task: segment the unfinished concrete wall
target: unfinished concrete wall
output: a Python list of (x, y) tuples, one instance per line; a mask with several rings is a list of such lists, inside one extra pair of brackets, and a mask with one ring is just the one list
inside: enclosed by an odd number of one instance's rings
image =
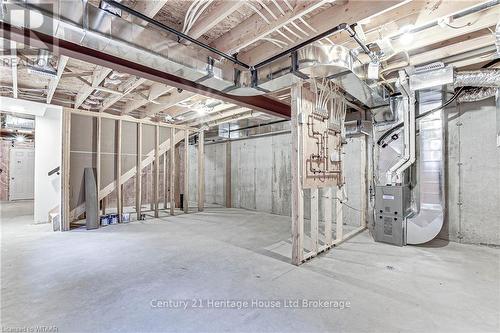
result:
[[(439, 237), (453, 241), (476, 244), (500, 245), (500, 149), (496, 142), (500, 112), (495, 105), (494, 98), (476, 103), (467, 103), (447, 109), (446, 137), (446, 185), (447, 205), (445, 223)], [(232, 193), (233, 207), (264, 211), (282, 215), (290, 215), (290, 151), (291, 147), (289, 134), (279, 135), (232, 141)], [(344, 149), (344, 170), (347, 199), (343, 208), (345, 224), (353, 226), (359, 224), (360, 192), (360, 138), (348, 139)], [(207, 202), (224, 204), (225, 144), (208, 144), (206, 148), (206, 194)], [(196, 152), (193, 147), (191, 154), (191, 172), (196, 173)], [(310, 213), (308, 195), (306, 190), (304, 211), (306, 218)], [(191, 200), (195, 201), (196, 190), (190, 193)], [(196, 186), (193, 178), (192, 189)], [(320, 206), (320, 220), (322, 213)]]
[[(276, 135), (250, 138), (231, 142), (231, 190), (233, 207), (260, 211), (287, 216), (291, 216), (291, 139), (289, 132)], [(344, 159), (347, 166), (345, 171), (347, 200), (346, 204), (351, 207), (344, 207), (344, 223), (348, 225), (359, 226), (360, 188), (360, 168), (359, 164), (360, 152), (360, 138), (349, 139), (345, 149)], [(219, 143), (205, 145), (205, 199), (207, 203), (225, 205), (225, 183), (226, 143)], [(197, 169), (197, 155), (196, 146), (190, 146), (190, 175), (196, 175)], [(197, 181), (195, 177), (190, 177), (190, 201), (196, 201)], [(305, 191), (305, 203), (304, 212), (306, 219), (310, 214), (310, 202), (309, 191)], [(320, 210), (319, 219), (323, 220), (322, 202), (320, 200)], [(331, 212), (335, 212), (335, 204)]]
[[(225, 205), (225, 186), (226, 146), (225, 142), (220, 144), (211, 144), (205, 145), (205, 202), (208, 204), (212, 204)], [(189, 145), (189, 182), (190, 188), (189, 195), (189, 199), (192, 203), (197, 201), (197, 176), (198, 166), (197, 145)], [(181, 158), (183, 155), (181, 152)]]
[(447, 191), (447, 218), (439, 237), (449, 240), (467, 243), (480, 244), (500, 245), (500, 148), (496, 143), (497, 130), (496, 126), (500, 113), (496, 106), (493, 97), (480, 102), (461, 104), (457, 107), (451, 107), (447, 109), (447, 132), (446, 161), (447, 173), (446, 177)]
[(231, 171), (232, 177), (231, 181), (232, 201), (233, 207), (249, 209), (290, 216), (291, 212), (291, 173), (290, 169), (291, 139), (289, 134), (282, 134), (235, 141), (231, 142)]

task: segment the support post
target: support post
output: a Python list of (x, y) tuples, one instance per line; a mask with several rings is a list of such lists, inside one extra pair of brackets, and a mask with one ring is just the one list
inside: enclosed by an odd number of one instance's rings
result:
[(142, 123), (137, 123), (137, 149), (136, 172), (136, 204), (137, 220), (141, 220), (142, 197), (142, 170), (141, 166), (142, 162)]
[(336, 193), (336, 240), (334, 241), (338, 242), (342, 240), (343, 236), (343, 209), (342, 196), (342, 192), (341, 187), (338, 187)]
[(121, 166), (121, 161), (122, 141), (121, 137), (122, 131), (122, 120), (118, 120), (117, 126), (116, 143), (116, 180), (117, 188), (116, 186), (117, 192), (116, 190), (117, 198), (117, 208), (118, 220), (121, 224), (122, 221), (123, 207), (123, 188), (121, 180), (122, 167)]
[(232, 206), (232, 193), (231, 189), (232, 185), (231, 182), (232, 178), (231, 171), (231, 142), (227, 140), (226, 145), (226, 149), (225, 170), (225, 198), (226, 208), (231, 208)]
[(71, 124), (71, 113), (69, 110), (63, 109), (62, 120), (62, 158), (61, 173), (62, 177), (61, 186), (61, 208), (60, 231), (68, 231), (70, 228), (70, 207), (69, 203), (70, 191), (70, 152)]
[(301, 113), (302, 81), (293, 85), (291, 89), (291, 142), (292, 150), (291, 154), (292, 192), (292, 263), (295, 265), (300, 265), (304, 259), (303, 247), (304, 227), (303, 204), (303, 192), (301, 175), (302, 147), (300, 131), (302, 131), (302, 127), (298, 120), (298, 115)]
[(153, 190), (154, 212), (155, 219), (159, 217), (159, 161), (159, 127), (157, 124), (155, 127), (155, 138), (154, 142), (155, 146), (154, 155), (154, 169)]
[(360, 192), (361, 196), (360, 215), (360, 226), (367, 228), (367, 220), (368, 200), (367, 195), (368, 197), (367, 178), (367, 148), (366, 150), (367, 144), (367, 140), (368, 140), (367, 136), (362, 136), (360, 145), (361, 157), (360, 165), (361, 173), (361, 182), (360, 180), (361, 187)]
[(103, 198), (101, 203), (102, 207), (101, 206), (102, 210), (102, 214), (105, 215), (106, 213), (106, 211), (108, 198), (107, 196)]
[(170, 185), (170, 215), (174, 216), (175, 210), (175, 150), (175, 128), (171, 128), (170, 131)]
[(189, 212), (189, 131), (185, 129), (185, 137), (184, 142), (185, 140), (184, 149), (184, 197), (183, 195), (184, 202), (183, 207), (186, 214)]
[(319, 192), (318, 188), (312, 188), (311, 191), (311, 233), (310, 231), (312, 242), (312, 250), (316, 255), (318, 252), (319, 238), (319, 200), (318, 195), (319, 197)]
[(324, 189), (323, 206), (324, 212), (325, 226), (324, 231), (325, 229), (325, 245), (328, 247), (332, 245), (333, 238), (332, 235), (332, 208), (333, 204), (332, 195), (332, 189), (333, 188), (329, 187)]
[(204, 166), (205, 162), (204, 143), (204, 130), (200, 130), (198, 138), (199, 138), (198, 143), (198, 193), (197, 197), (198, 205), (198, 211), (204, 211), (205, 191), (205, 170)]
[(163, 209), (167, 209), (168, 197), (167, 195), (168, 191), (168, 177), (167, 160), (167, 156), (168, 152), (165, 152), (163, 155), (163, 202)]
[(98, 212), (102, 210), (102, 214), (104, 214), (104, 200), (102, 200), (102, 204), (100, 199), (101, 179), (101, 136), (102, 118), (97, 116), (96, 121), (96, 176), (97, 198), (98, 203), (97, 201)]

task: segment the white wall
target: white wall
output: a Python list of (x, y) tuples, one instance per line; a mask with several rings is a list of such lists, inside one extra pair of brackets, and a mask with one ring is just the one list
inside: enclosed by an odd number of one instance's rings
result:
[(48, 176), (48, 172), (61, 165), (61, 142), (62, 108), (54, 106), (47, 108), (44, 116), (37, 116), (35, 120), (35, 184), (34, 207), (34, 219), (35, 223), (48, 222), (48, 212), (52, 209), (60, 204), (61, 197), (60, 190), (60, 176), (56, 174)]

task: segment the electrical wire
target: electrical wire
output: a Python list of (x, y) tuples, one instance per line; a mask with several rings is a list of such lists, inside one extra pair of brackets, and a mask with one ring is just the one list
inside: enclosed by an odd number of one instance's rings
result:
[[(465, 88), (466, 87), (462, 87), (458, 89), (458, 91), (454, 93), (452, 97), (442, 105), (433, 109), (427, 111), (415, 117), (415, 121), (426, 116), (432, 113), (440, 110), (446, 107), (450, 104), (457, 98), (458, 98)], [(399, 124), (393, 127), (387, 131), (378, 139), (377, 144), (381, 145), (384, 140), (394, 132), (399, 129), (403, 127), (404, 123), (399, 123)], [(382, 145), (383, 148), (387, 145)]]
[[(449, 100), (439, 107), (429, 110), (423, 113), (416, 116), (415, 120), (422, 118), (432, 113), (440, 110), (445, 108), (455, 100), (459, 97), (459, 96), (467, 87), (460, 87), (453, 95)], [(387, 144), (382, 145), (385, 139), (397, 130), (403, 127), (403, 123), (399, 123), (385, 132), (377, 141), (377, 145), (382, 146), (383, 149)], [(500, 61), (500, 59), (498, 58), (489, 62), (480, 68), (487, 68), (492, 66)]]

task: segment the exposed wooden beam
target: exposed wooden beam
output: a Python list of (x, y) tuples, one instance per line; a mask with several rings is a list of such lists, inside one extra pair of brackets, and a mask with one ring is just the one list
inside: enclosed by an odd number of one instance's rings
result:
[(259, 113), (252, 110), (244, 112), (238, 114), (226, 117), (221, 118), (207, 123), (207, 126), (211, 127), (213, 126), (217, 126), (221, 124), (229, 122), (233, 122), (245, 119), (254, 117), (259, 114)]
[(213, 28), (239, 8), (246, 2), (244, 1), (235, 1), (231, 0), (229, 1), (222, 1), (215, 5), (211, 7), (209, 11), (198, 21), (195, 24), (189, 31), (189, 36), (197, 39)]
[[(437, 26), (418, 33), (415, 33), (412, 42), (408, 45), (404, 45), (399, 39), (394, 42), (393, 46), (396, 52), (403, 50), (413, 50), (421, 48), (425, 46), (445, 41), (477, 31), (488, 28), (493, 27), (498, 23), (500, 16), (498, 13), (500, 9), (500, 5), (489, 10), (476, 13), (471, 15), (454, 21), (453, 25), (458, 27), (462, 26), (463, 28), (456, 29), (448, 27), (443, 27)], [(467, 24), (470, 22), (475, 22), (469, 26)]]
[[(168, 1), (169, 0), (143, 0), (139, 1), (136, 1), (135, 6), (134, 4), (133, 9), (146, 15), (152, 18), (165, 6)], [(137, 24), (144, 25), (144, 27), (147, 23), (139, 19), (133, 18), (133, 22)]]
[(84, 86), (76, 96), (75, 101), (74, 107), (79, 108), (82, 104), (104, 80), (112, 71), (112, 69), (99, 66), (97, 66), (93, 73), (92, 77), (91, 86)]
[[(453, 56), (462, 53), (478, 49), (489, 45), (493, 45), (495, 41), (494, 34), (487, 34), (487, 35), (457, 43), (447, 46), (441, 48), (437, 48), (430, 51), (410, 56), (410, 65), (416, 66), (432, 62), (436, 59), (440, 59)], [(483, 61), (482, 59), (474, 59), (478, 62)]]
[(103, 101), (103, 105), (99, 111), (102, 112), (104, 111), (120, 100), (120, 99), (129, 94), (138, 87), (146, 81), (146, 79), (140, 78), (133, 76), (121, 84), (117, 89), (122, 93), (121, 95), (117, 94), (109, 97)]
[(29, 43), (31, 47), (45, 47), (52, 51), (57, 49), (59, 53), (79, 60), (97, 64), (122, 72), (145, 78), (149, 80), (166, 84), (177, 88), (191, 91), (204, 96), (217, 99), (255, 110), (286, 118), (290, 118), (290, 106), (282, 102), (261, 95), (257, 96), (242, 96), (232, 95), (204, 86), (200, 84), (160, 70), (135, 62), (96, 50), (81, 45), (56, 38), (40, 32), (25, 28), (21, 29), (4, 22), (0, 22), (0, 29), (8, 32), (11, 39), (17, 42)]
[[(79, 108), (88, 96), (90, 96), (96, 87), (98, 87), (106, 77), (112, 70), (108, 68), (104, 68), (99, 66), (94, 72), (92, 76), (92, 87), (85, 89), (78, 94), (76, 98), (75, 104), (75, 108)], [(135, 4), (134, 9), (143, 13), (148, 16), (153, 17), (164, 7), (168, 0), (153, 0), (151, 1), (139, 1)], [(140, 38), (141, 31), (137, 30), (138, 32), (129, 37), (132, 41)], [(138, 22), (140, 24), (145, 26), (145, 22)], [(108, 107), (115, 103), (117, 103), (113, 102)], [(112, 100), (107, 101), (112, 102)]]
[[(208, 115), (212, 115), (217, 113), (219, 112), (233, 110), (241, 107), (239, 107), (233, 104), (227, 103), (216, 106), (212, 111), (211, 110), (208, 114)], [(200, 118), (200, 115), (196, 114), (192, 115), (184, 118), (179, 124), (185, 124), (189, 122)]]
[(142, 117), (152, 116), (160, 112), (164, 111), (173, 106), (191, 98), (196, 94), (191, 92), (184, 90), (180, 92), (174, 90), (171, 95), (167, 96), (161, 97), (156, 100), (160, 104), (152, 104), (146, 107), (146, 108), (142, 114)]
[(242, 113), (250, 111), (248, 108), (242, 108), (238, 107), (234, 109), (227, 111), (223, 111), (219, 113), (213, 113), (204, 117), (203, 117), (198, 116), (196, 120), (195, 120), (186, 124), (193, 127), (206, 123), (211, 123), (220, 119), (221, 119), (238, 115), (242, 114)]
[(57, 72), (57, 73), (56, 77), (51, 79), (48, 86), (47, 97), (46, 101), (48, 105), (49, 104), (50, 104), (59, 82), (64, 72), (64, 70), (69, 59), (67, 56), (63, 55), (59, 57)]
[[(229, 53), (234, 53), (258, 41), (282, 27), (328, 3), (332, 0), (322, 0), (317, 2), (305, 1), (299, 1), (294, 9), (270, 24), (268, 24), (262, 20), (260, 16), (256, 13), (251, 16), (247, 19), (213, 42), (211, 46)], [(266, 44), (268, 48), (270, 46)]]
[[(308, 24), (316, 31), (314, 34), (320, 34), (337, 25), (343, 23), (347, 23), (352, 24), (371, 17), (375, 15), (379, 15), (390, 9), (400, 5), (406, 2), (401, 0), (373, 1), (356, 1), (342, 2), (337, 4), (329, 8), (310, 18)], [(246, 52), (239, 54), (239, 59), (250, 64), (254, 64), (271, 56), (277, 53), (279, 49), (270, 45), (269, 43), (264, 43)], [(229, 40), (224, 42), (233, 47), (245, 44), (245, 40), (239, 40), (237, 35), (232, 41)], [(299, 2), (299, 6), (310, 6), (310, 2)], [(303, 40), (299, 40), (288, 47), (292, 47)], [(246, 29), (252, 29), (249, 25)], [(219, 40), (215, 42), (219, 43)]]
[[(410, 25), (417, 27), (423, 26), (436, 21), (440, 19), (445, 18), (484, 2), (479, 0), (477, 1), (447, 1), (435, 4), (419, 1), (410, 2), (389, 11), (372, 19), (363, 25), (365, 31), (366, 43), (372, 43), (382, 39), (393, 38), (398, 35), (401, 28)], [(408, 45), (404, 45), (398, 38), (391, 43), (396, 52), (403, 50), (410, 50), (415, 49), (449, 39), (496, 25), (498, 18), (498, 12), (500, 4), (489, 9), (479, 11), (475, 13), (454, 20), (450, 25), (458, 28), (437, 25), (433, 27), (414, 33), (414, 40)], [(330, 38), (334, 43), (357, 47), (347, 34), (336, 34)]]
[(151, 85), (147, 95), (147, 99), (142, 98), (128, 102), (123, 109), (122, 114), (127, 114), (149, 103), (155, 101), (159, 97), (173, 90), (174, 88), (161, 83), (156, 82)]

